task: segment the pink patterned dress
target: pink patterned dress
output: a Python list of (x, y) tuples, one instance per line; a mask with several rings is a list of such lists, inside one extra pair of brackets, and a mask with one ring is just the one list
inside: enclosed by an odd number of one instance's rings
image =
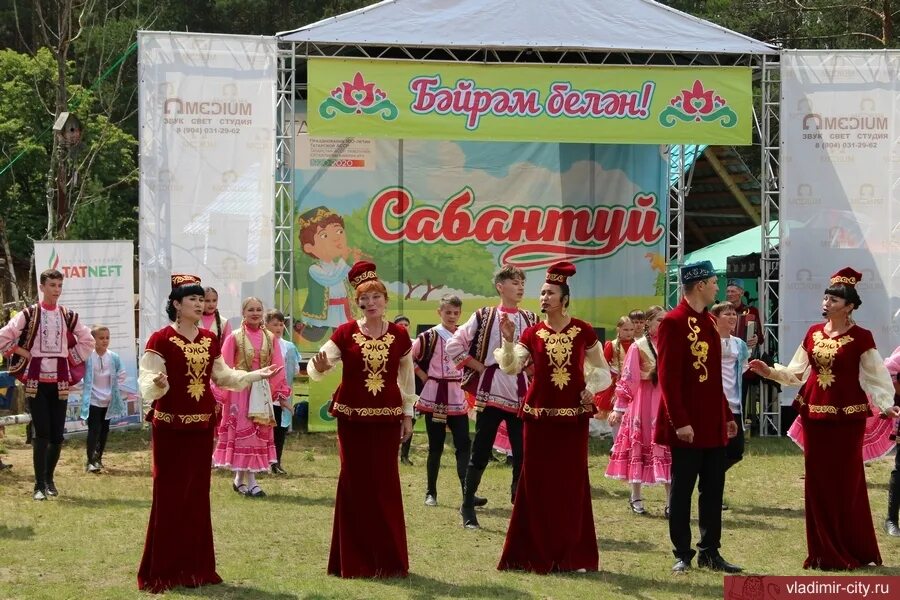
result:
[(656, 370), (656, 355), (646, 336), (632, 344), (626, 355), (622, 372), (616, 386), (615, 410), (625, 410), (619, 431), (614, 443), (609, 464), (605, 475), (610, 478), (648, 485), (671, 482), (671, 450), (666, 446), (656, 444), (653, 439), (661, 393), (660, 387), (652, 382), (651, 375)]
[[(218, 440), (213, 456), (214, 466), (233, 470), (268, 471), (277, 460), (272, 427), (258, 424), (250, 420), (247, 415), (249, 406), (250, 388), (238, 392), (217, 388), (213, 385), (217, 400), (222, 402), (221, 422), (218, 429)], [(269, 365), (284, 366), (280, 346), (272, 334), (261, 329), (253, 329), (243, 325), (227, 337), (222, 347), (222, 357), (229, 367), (250, 371)], [(275, 402), (290, 396), (283, 370), (269, 380)]]

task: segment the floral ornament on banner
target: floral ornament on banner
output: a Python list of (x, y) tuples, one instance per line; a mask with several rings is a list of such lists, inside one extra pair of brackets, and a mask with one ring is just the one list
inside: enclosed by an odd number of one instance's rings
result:
[(370, 115), (379, 114), (383, 120), (388, 121), (396, 119), (399, 113), (396, 105), (389, 100), (386, 92), (376, 87), (374, 83), (366, 83), (361, 73), (357, 72), (352, 81), (345, 81), (331, 91), (331, 95), (322, 102), (319, 108), (319, 114), (325, 119), (333, 119), (338, 113), (349, 114), (361, 114)]
[(678, 121), (691, 122), (718, 122), (722, 127), (731, 128), (737, 124), (738, 118), (735, 112), (727, 105), (727, 101), (710, 89), (704, 89), (701, 80), (696, 80), (690, 90), (684, 90), (670, 101), (669, 105), (660, 113), (659, 122), (665, 127), (673, 127)]

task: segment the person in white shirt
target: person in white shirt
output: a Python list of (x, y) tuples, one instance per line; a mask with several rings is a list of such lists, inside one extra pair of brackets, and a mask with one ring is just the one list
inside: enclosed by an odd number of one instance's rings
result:
[(87, 459), (85, 472), (98, 473), (103, 469), (102, 459), (109, 431), (111, 419), (126, 415), (124, 392), (122, 387), (125, 383), (127, 375), (119, 357), (115, 352), (108, 350), (110, 342), (110, 330), (105, 326), (97, 325), (90, 330), (95, 341), (95, 349), (87, 359), (82, 391), (81, 416), (88, 426), (88, 433), (86, 447)]
[[(709, 312), (716, 318), (716, 327), (720, 336), (722, 345), (722, 374), (723, 390), (737, 425), (737, 435), (729, 439), (726, 448), (726, 471), (742, 460), (745, 447), (742, 402), (742, 391), (743, 375), (748, 369), (750, 354), (749, 346), (740, 338), (733, 335), (738, 321), (738, 315), (734, 305), (727, 301), (713, 305)], [(727, 510), (727, 505), (723, 503), (722, 510)]]

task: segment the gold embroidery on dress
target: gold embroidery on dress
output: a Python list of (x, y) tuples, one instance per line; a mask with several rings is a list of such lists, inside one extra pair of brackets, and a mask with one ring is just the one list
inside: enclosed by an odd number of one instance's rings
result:
[(868, 404), (863, 404), (853, 405), (845, 407), (841, 410), (847, 415), (853, 414), (859, 412), (865, 412), (868, 408)]
[(809, 405), (809, 413), (818, 413), (837, 414), (837, 408), (833, 406), (829, 405)]
[[(243, 323), (236, 333), (235, 331), (236, 353), (236, 361), (235, 368), (238, 369), (248, 371), (252, 370), (252, 364), (256, 349), (246, 332)], [(261, 346), (259, 352), (260, 368), (268, 367), (272, 362), (274, 338), (273, 334), (263, 328), (261, 332), (262, 333)]]
[(198, 414), (178, 415), (183, 425), (184, 424), (189, 424), (199, 422), (208, 422), (213, 414), (209, 413), (200, 413)]
[(209, 349), (213, 338), (205, 337), (198, 343), (188, 343), (176, 336), (173, 336), (168, 339), (180, 348), (184, 354), (188, 366), (187, 374), (189, 381), (187, 389), (189, 395), (199, 402), (203, 395), (205, 390), (205, 384), (203, 380), (203, 375), (210, 361), (210, 356)]
[(832, 367), (836, 354), (841, 347), (855, 340), (850, 336), (844, 335), (836, 339), (832, 339), (828, 337), (821, 331), (817, 331), (813, 333), (813, 347), (811, 353), (818, 367), (817, 383), (822, 389), (826, 389), (837, 379), (832, 371)]
[(333, 402), (332, 407), (334, 411), (350, 416), (354, 414), (364, 417), (377, 416), (400, 416), (404, 413), (402, 407), (375, 407), (377, 408), (367, 407), (357, 408), (336, 402)]
[(688, 317), (688, 323), (691, 333), (688, 334), (687, 338), (691, 343), (690, 349), (692, 354), (696, 359), (691, 365), (698, 371), (702, 369), (703, 373), (699, 377), (699, 382), (705, 382), (708, 378), (708, 370), (705, 364), (708, 358), (709, 345), (707, 342), (699, 340), (700, 327), (697, 323), (697, 317)]
[(156, 420), (161, 421), (168, 423), (172, 423), (174, 416), (173, 414), (157, 410), (154, 410), (154, 416)]
[(394, 335), (389, 333), (378, 339), (369, 339), (361, 333), (354, 333), (352, 337), (356, 343), (360, 346), (364, 362), (364, 369), (367, 374), (365, 382), (366, 389), (374, 396), (383, 389), (385, 384), (383, 374), (386, 370), (390, 345), (396, 340)]
[(537, 417), (544, 416), (554, 417), (563, 416), (573, 417), (578, 415), (591, 413), (593, 405), (563, 408), (535, 408), (526, 403), (523, 406), (523, 412)]
[(546, 329), (539, 329), (535, 334), (545, 342), (546, 352), (550, 361), (554, 368), (550, 379), (559, 389), (563, 389), (570, 381), (571, 376), (566, 367), (570, 365), (574, 339), (582, 329), (577, 326), (570, 326), (567, 331), (556, 333)]

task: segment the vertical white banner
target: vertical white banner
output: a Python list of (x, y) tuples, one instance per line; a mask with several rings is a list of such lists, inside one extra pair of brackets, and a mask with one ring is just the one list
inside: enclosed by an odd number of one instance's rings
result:
[[(78, 313), (79, 322), (90, 328), (96, 325), (106, 326), (110, 331), (110, 350), (118, 354), (127, 373), (127, 379), (124, 388), (128, 416), (112, 420), (111, 427), (141, 423), (141, 407), (137, 395), (137, 366), (134, 299), (134, 274), (133, 267), (134, 245), (132, 241), (35, 241), (36, 280), (39, 285), (40, 272), (53, 267), (64, 275), (63, 290), (59, 303)], [(80, 408), (83, 391), (80, 384), (70, 391), (66, 428), (67, 433), (87, 430), (80, 418)]]
[(275, 100), (277, 68), (277, 47), (274, 37), (139, 32), (140, 204), (140, 260), (141, 340), (166, 323), (165, 308), (172, 272), (194, 274), (219, 292), (219, 310), (226, 319), (239, 317), (242, 297), (259, 296), (267, 308), (272, 306), (274, 291), (274, 241), (273, 231)]
[[(858, 288), (863, 304), (853, 315), (862, 327), (872, 330), (881, 354), (889, 354), (900, 342), (900, 251), (900, 127), (896, 118), (900, 107), (900, 51), (871, 52), (867, 51), (784, 51), (781, 60), (782, 99), (781, 110), (781, 183), (780, 360), (788, 361), (810, 325), (821, 320), (821, 302), (831, 274), (848, 265), (864, 274)], [(795, 391), (784, 392), (781, 402), (790, 403)]]

